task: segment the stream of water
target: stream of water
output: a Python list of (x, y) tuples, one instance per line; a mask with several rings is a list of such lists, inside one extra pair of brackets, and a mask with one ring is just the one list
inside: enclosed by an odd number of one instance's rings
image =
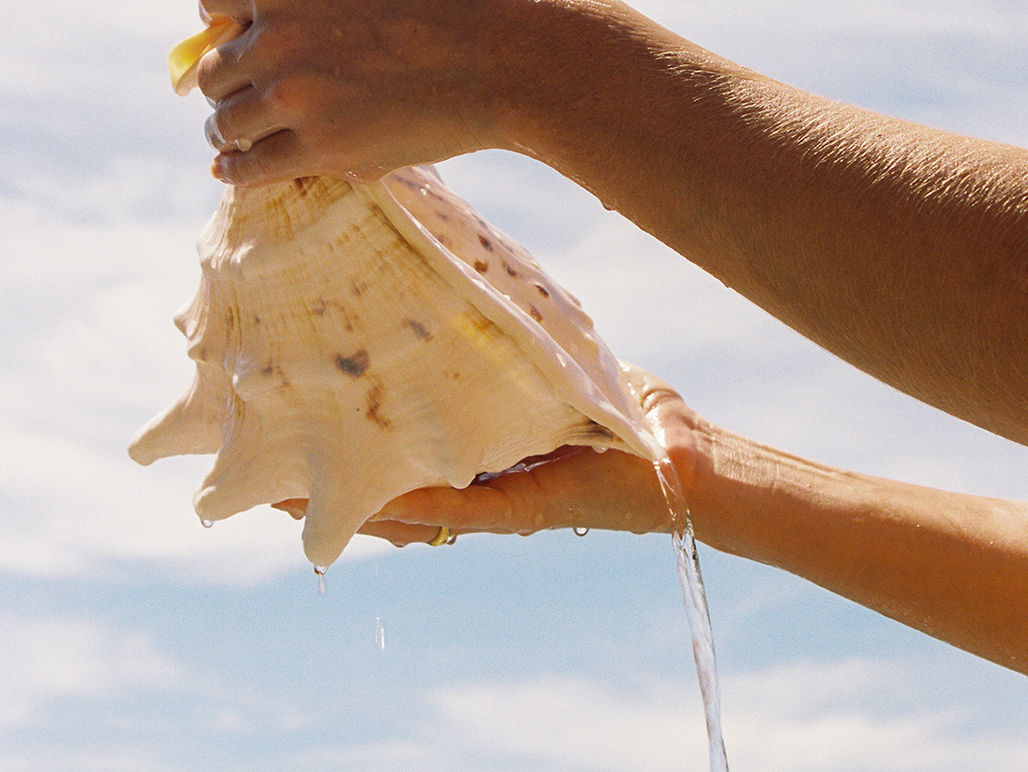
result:
[(661, 485), (672, 521), (673, 541), (677, 558), (677, 570), (691, 631), (693, 652), (705, 713), (709, 747), (709, 767), (712, 772), (728, 772), (728, 762), (722, 733), (719, 685), (711, 624), (689, 510), (678, 476), (669, 458), (665, 458), (653, 464)]

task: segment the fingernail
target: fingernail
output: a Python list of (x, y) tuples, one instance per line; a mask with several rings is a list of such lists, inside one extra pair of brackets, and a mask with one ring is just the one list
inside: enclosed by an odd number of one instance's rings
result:
[(221, 157), (219, 154), (212, 162), (210, 168), (210, 172), (214, 178), (222, 182), (227, 182), (227, 178), (222, 163)]
[(217, 112), (207, 118), (204, 124), (204, 128), (205, 136), (209, 144), (216, 150), (221, 151), (227, 144), (220, 130), (217, 118)]

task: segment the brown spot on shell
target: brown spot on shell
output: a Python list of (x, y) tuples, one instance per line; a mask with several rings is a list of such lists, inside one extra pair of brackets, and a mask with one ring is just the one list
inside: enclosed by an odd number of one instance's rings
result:
[(343, 325), (346, 331), (351, 332), (355, 329), (355, 325), (360, 319), (355, 315), (352, 317), (349, 309), (343, 304), (337, 301), (331, 301), (330, 305), (334, 307), (342, 319)]
[(308, 193), (308, 182), (310, 178), (298, 177), (293, 180), (293, 184), (300, 196), (306, 196)]
[(389, 429), (392, 425), (388, 419), (381, 414), (381, 403), (384, 390), (380, 384), (376, 384), (367, 394), (365, 416), (383, 429)]
[(370, 365), (370, 357), (366, 349), (361, 349), (349, 356), (338, 355), (335, 360), (336, 366), (343, 372), (352, 377), (361, 377)]
[(543, 286), (539, 284), (535, 284), (536, 288), (542, 297), (547, 298), (550, 296), (549, 291)]
[(478, 239), (480, 243), (483, 248), (489, 251), (493, 251), (494, 248), (491, 240), (483, 234), (478, 234)]
[(544, 319), (541, 313), (533, 304), (529, 309), (529, 313), (532, 318), (538, 322), (540, 322)]
[(503, 264), (505, 269), (509, 276), (517, 278), (518, 274), (516, 270), (507, 263), (505, 261)]
[(432, 335), (422, 323), (411, 319), (405, 319), (405, 323), (420, 340), (427, 341), (431, 339)]
[(487, 272), (489, 267), (489, 263), (485, 261), (475, 260), (473, 267), (478, 272), (483, 274)]

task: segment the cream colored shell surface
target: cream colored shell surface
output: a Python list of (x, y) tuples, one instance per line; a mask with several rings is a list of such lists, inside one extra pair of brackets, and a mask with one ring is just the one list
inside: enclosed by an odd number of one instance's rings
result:
[(526, 252), (485, 222), (426, 169), (404, 169), (373, 185), (359, 185), (323, 178), (305, 178), (255, 189), (229, 188), (198, 243), (203, 275), (197, 296), (176, 318), (197, 368), (193, 383), (175, 404), (140, 430), (129, 451), (140, 464), (181, 453), (217, 453), (214, 465), (194, 499), (199, 517), (212, 522), (256, 506), (293, 498), (310, 498), (303, 530), (304, 551), (315, 565), (330, 565), (364, 521), (397, 495), (425, 486), (468, 486), (479, 473), (504, 471), (526, 457), (548, 453), (565, 444), (616, 447), (654, 460), (661, 452), (646, 430), (619, 366), (573, 298), (548, 277)]

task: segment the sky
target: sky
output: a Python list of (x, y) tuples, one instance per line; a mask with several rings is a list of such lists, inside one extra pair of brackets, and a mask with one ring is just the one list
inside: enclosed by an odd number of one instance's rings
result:
[[(193, 371), (171, 317), (197, 287), (196, 237), (220, 196), (201, 131), (208, 105), (172, 94), (163, 64), (169, 46), (198, 29), (193, 0), (0, 3), (0, 408), (0, 770), (56, 769), (701, 770), (707, 764), (703, 719), (670, 539), (655, 535), (543, 533), (529, 537), (463, 536), (454, 547), (398, 549), (360, 538), (329, 571), (323, 596), (301, 551), (298, 524), (264, 507), (202, 529), (190, 502), (211, 458), (168, 459), (144, 470), (124, 450), (134, 431), (186, 387)], [(443, 179), (525, 247), (580, 300), (615, 353), (670, 380), (701, 415), (729, 429), (818, 461), (910, 482), (1005, 498), (1028, 499), (1028, 451), (896, 393), (805, 341), (550, 170), (511, 153), (485, 152), (441, 164)], [(768, 770), (1017, 770), (1028, 768), (1028, 680), (943, 644), (792, 576), (700, 546), (719, 661), (726, 745), (733, 768)], [(720, 0), (646, 0), (635, 7), (707, 48), (800, 88), (930, 125), (1024, 146), (1028, 142), (1028, 7), (1020, 0)]]

